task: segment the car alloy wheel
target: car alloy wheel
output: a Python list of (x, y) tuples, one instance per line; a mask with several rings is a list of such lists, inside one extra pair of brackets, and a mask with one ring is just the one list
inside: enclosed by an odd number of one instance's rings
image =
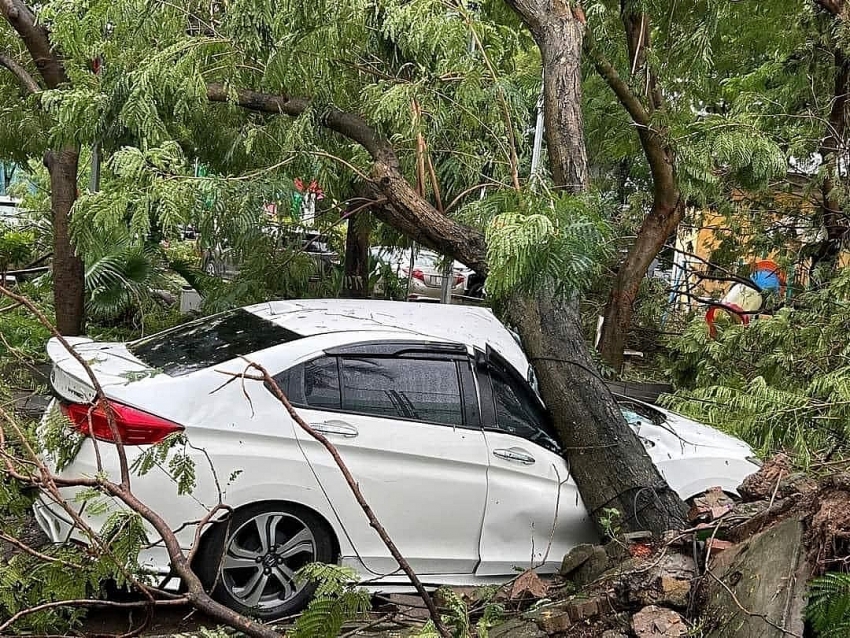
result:
[(301, 567), (316, 562), (334, 562), (336, 558), (335, 544), (327, 524), (313, 512), (297, 505), (285, 503), (258, 503), (237, 510), (230, 520), (217, 523), (204, 538), (194, 564), (198, 575), (207, 588), (214, 587), (213, 595), (218, 601), (239, 612), (270, 620), (298, 612), (307, 604), (315, 588), (310, 582), (296, 582), (295, 575)]
[(245, 523), (231, 536), (225, 550), (221, 568), (222, 582), (236, 600), (247, 607), (262, 609), (277, 607), (296, 596), (304, 588), (304, 583), (296, 583), (295, 573), (299, 568), (316, 560), (316, 541), (308, 525), (294, 515), (280, 512), (270, 512), (259, 515)]

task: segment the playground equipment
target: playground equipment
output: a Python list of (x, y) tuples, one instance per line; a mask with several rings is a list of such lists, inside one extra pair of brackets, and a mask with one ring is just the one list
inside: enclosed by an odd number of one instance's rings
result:
[(718, 304), (714, 304), (707, 310), (705, 318), (709, 328), (709, 333), (712, 338), (716, 337), (717, 329), (715, 323), (719, 317), (724, 315), (735, 323), (746, 325), (750, 323), (751, 315), (757, 314), (762, 307), (764, 302), (763, 292), (769, 291), (779, 295), (784, 294), (786, 285), (785, 274), (777, 263), (772, 260), (766, 259), (756, 261), (753, 265), (750, 277), (751, 285), (739, 282), (734, 284)]

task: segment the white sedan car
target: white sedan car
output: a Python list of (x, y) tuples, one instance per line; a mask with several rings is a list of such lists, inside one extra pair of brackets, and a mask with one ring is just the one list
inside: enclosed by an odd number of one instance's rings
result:
[[(186, 551), (192, 546), (196, 522), (218, 501), (216, 476), (225, 502), (236, 510), (229, 524), (213, 524), (201, 537), (194, 567), (218, 600), (237, 610), (271, 620), (302, 608), (311, 592), (292, 577), (301, 566), (316, 561), (350, 564), (374, 590), (410, 585), (364, 515), (327, 451), (297, 426), (263, 383), (227, 383), (225, 373), (243, 372), (246, 358), (268, 368), (306, 421), (334, 441), (372, 507), (409, 562), (428, 586), (502, 583), (523, 568), (536, 565), (541, 573), (554, 572), (570, 547), (598, 539), (541, 402), (526, 380), (530, 369), (524, 353), (506, 328), (486, 308), (378, 301), (311, 300), (269, 302), (210, 317), (127, 344), (74, 339), (75, 347), (92, 365), (118, 415), (118, 425), (131, 460), (173, 432), (184, 432), (196, 465), (197, 483), (192, 493), (180, 496), (166, 464), (132, 480), (134, 494), (168, 520)], [(633, 401), (623, 409), (671, 486), (685, 499), (717, 485), (730, 492), (756, 468), (746, 444), (707, 427)], [(87, 404), (93, 392), (80, 365), (54, 339), (47, 348), (53, 362), (52, 385), (74, 429), (85, 437), (74, 460), (56, 472), (63, 476), (95, 476), (97, 467), (94, 437), (106, 472), (117, 478), (117, 457), (104, 416), (95, 412), (89, 427)], [(34, 509), (39, 523), (53, 540), (83, 539), (60, 508), (44, 495)], [(154, 543), (142, 553), (143, 564), (154, 573), (169, 575), (169, 560), (161, 544)], [(82, 512), (96, 530), (109, 514)]]

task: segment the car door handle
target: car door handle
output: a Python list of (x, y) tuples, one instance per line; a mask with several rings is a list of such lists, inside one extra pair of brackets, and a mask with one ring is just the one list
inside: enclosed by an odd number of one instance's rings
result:
[(535, 458), (527, 452), (521, 448), (513, 447), (514, 448), (502, 449), (497, 449), (493, 450), (493, 455), (502, 459), (526, 465), (531, 465), (535, 463)]
[(337, 420), (331, 420), (323, 422), (312, 423), (311, 427), (318, 432), (327, 435), (332, 435), (341, 436), (347, 438), (351, 438), (356, 437), (359, 433), (357, 428), (343, 421)]

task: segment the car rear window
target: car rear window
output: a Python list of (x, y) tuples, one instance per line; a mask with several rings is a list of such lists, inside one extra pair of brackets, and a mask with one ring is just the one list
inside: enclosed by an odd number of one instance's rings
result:
[(198, 320), (134, 342), (129, 345), (130, 352), (151, 368), (157, 369), (170, 376), (181, 376), (222, 363), (229, 360), (300, 338), (298, 334), (259, 317), (243, 309), (238, 309)]
[(428, 268), (437, 268), (441, 264), (442, 260), (440, 256), (432, 254), (424, 253), (420, 253), (415, 260), (415, 264), (418, 266), (422, 266)]

